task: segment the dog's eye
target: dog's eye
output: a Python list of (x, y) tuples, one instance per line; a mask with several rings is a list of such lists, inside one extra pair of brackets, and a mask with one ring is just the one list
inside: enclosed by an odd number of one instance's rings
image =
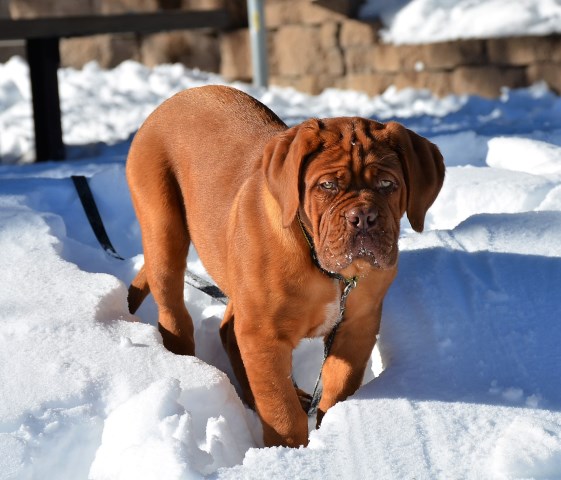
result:
[(320, 184), (320, 187), (325, 190), (332, 191), (336, 190), (337, 186), (335, 182), (329, 181), (325, 181)]
[(382, 190), (388, 190), (393, 189), (395, 185), (394, 182), (393, 182), (389, 180), (380, 180), (378, 183), (378, 188)]

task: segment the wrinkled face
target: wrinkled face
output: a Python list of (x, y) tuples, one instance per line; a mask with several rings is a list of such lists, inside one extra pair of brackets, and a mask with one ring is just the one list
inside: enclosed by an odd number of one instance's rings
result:
[(384, 269), (393, 267), (397, 261), (399, 228), (400, 219), (405, 210), (406, 196), (404, 175), (398, 155), (387, 143), (378, 141), (369, 129), (372, 123), (358, 119), (350, 119), (344, 123), (325, 120), (320, 131), (322, 146), (309, 155), (302, 167), (300, 188), (301, 198), (300, 215), (305, 226), (312, 236), (319, 262), (327, 271), (340, 272), (354, 263), (362, 269), (366, 266)]

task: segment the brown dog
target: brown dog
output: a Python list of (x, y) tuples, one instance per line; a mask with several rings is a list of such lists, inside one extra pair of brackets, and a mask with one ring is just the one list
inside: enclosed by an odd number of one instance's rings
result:
[[(221, 336), (248, 404), (255, 407), (263, 423), (265, 445), (305, 446), (308, 441), (307, 417), (291, 378), (292, 352), (302, 338), (328, 335), (338, 316), (342, 285), (321, 269), (348, 277), (359, 276), (358, 285), (347, 298), (345, 315), (323, 368), (323, 392), (318, 411), (318, 423), (329, 408), (355, 392), (359, 387), (379, 329), (383, 298), (397, 272), (399, 223), (405, 211), (414, 230), (423, 231), (425, 214), (443, 185), (444, 163), (436, 146), (395, 122), (384, 124), (360, 118), (310, 119), (290, 129), (265, 106), (241, 91), (216, 85), (186, 90), (167, 100), (150, 115), (133, 140), (127, 163), (127, 177), (142, 232), (145, 263), (129, 289), (129, 306), (133, 313), (151, 290), (159, 310), (159, 325), (165, 346), (174, 353), (195, 355), (192, 321), (184, 305), (183, 288), (188, 248), (192, 241), (209, 274), (230, 299), (221, 327)], [(318, 265), (312, 260), (311, 247), (315, 249)]]

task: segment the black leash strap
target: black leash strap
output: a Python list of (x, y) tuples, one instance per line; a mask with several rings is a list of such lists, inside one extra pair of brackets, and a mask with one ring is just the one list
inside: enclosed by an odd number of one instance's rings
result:
[(226, 305), (227, 305), (229, 300), (227, 296), (222, 292), (222, 290), (215, 285), (209, 282), (187, 270), (185, 274), (185, 283), (199, 290), (209, 296)]
[[(94, 198), (86, 177), (82, 176), (72, 176), (71, 178), (77, 192), (87, 218), (94, 233), (99, 243), (106, 252), (112, 257), (121, 260), (125, 260), (117, 252), (113, 246), (106, 231)], [(216, 286), (210, 283), (198, 276), (188, 271), (187, 270), (185, 278), (185, 283), (199, 290), (224, 304), (228, 304), (228, 299), (224, 293)]]
[(71, 177), (85, 213), (95, 235), (102, 248), (110, 255), (115, 258), (121, 260), (125, 260), (116, 251), (111, 242), (106, 231), (94, 198), (86, 177), (82, 176), (73, 176)]

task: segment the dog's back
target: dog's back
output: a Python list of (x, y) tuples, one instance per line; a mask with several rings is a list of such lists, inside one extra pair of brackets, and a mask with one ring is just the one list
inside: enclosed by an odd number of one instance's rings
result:
[[(152, 198), (150, 210), (154, 210), (156, 201), (162, 203), (162, 214), (166, 215), (172, 209), (176, 207), (182, 210), (183, 222), (199, 226), (195, 229), (189, 227), (189, 234), (194, 245), (201, 251), (224, 251), (226, 247), (225, 231), (230, 210), (236, 196), (243, 184), (261, 165), (261, 158), (265, 145), (276, 134), (286, 129), (286, 125), (268, 108), (250, 96), (236, 89), (222, 86), (207, 86), (185, 90), (175, 95), (158, 107), (147, 119), (134, 138), (127, 161), (127, 172), (133, 200), (138, 196), (143, 197), (143, 202), (135, 202), (138, 216), (142, 216), (142, 210), (148, 196)], [(171, 188), (177, 191), (163, 191)]]
[(231, 204), (232, 198), (246, 178), (259, 166), (264, 147), (270, 138), (287, 127), (271, 110), (250, 96), (236, 89), (220, 86), (206, 86), (182, 91), (161, 104), (147, 119), (137, 133), (132, 143), (127, 163), (127, 174), (134, 174), (135, 169), (143, 171), (153, 165), (166, 168), (189, 186), (190, 192), (182, 192), (188, 197), (204, 198), (208, 194), (214, 198), (215, 191), (209, 191), (208, 182), (200, 182), (200, 178), (212, 170), (221, 197)]

